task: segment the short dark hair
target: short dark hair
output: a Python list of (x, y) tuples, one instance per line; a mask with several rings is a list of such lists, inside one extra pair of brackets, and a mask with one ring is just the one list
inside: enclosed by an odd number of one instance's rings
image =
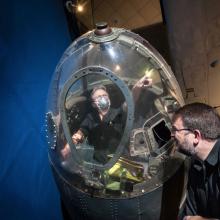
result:
[(184, 106), (178, 109), (174, 114), (172, 120), (174, 122), (179, 118), (181, 118), (183, 122), (183, 126), (189, 129), (194, 130), (198, 129), (200, 132), (203, 138), (209, 140), (214, 140), (220, 137), (220, 117), (215, 108), (203, 103), (192, 103)]
[(102, 85), (98, 85), (100, 86), (95, 86), (92, 90), (91, 95), (90, 93), (91, 100), (93, 95), (97, 90), (99, 90), (100, 89), (106, 91), (107, 93), (106, 87)]

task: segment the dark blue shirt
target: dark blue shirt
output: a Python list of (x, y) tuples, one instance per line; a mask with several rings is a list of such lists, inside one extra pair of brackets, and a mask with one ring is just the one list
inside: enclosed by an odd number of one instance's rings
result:
[(218, 140), (209, 154), (205, 161), (193, 160), (189, 172), (188, 188), (188, 192), (184, 210), (183, 213), (183, 217), (186, 215), (197, 215), (209, 218), (216, 218), (220, 219), (220, 140)]

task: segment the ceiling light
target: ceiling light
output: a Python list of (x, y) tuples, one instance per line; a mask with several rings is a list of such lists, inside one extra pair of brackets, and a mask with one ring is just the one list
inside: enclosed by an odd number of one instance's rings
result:
[(84, 6), (85, 5), (81, 4), (76, 3), (78, 4), (73, 4), (72, 1), (67, 1), (66, 3), (66, 7), (69, 12), (71, 13), (75, 13), (75, 11), (76, 11), (80, 13), (84, 11)]

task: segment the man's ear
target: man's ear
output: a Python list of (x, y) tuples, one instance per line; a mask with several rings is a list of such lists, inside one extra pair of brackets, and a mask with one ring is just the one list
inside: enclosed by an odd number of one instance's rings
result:
[(193, 141), (194, 145), (197, 145), (201, 139), (201, 135), (200, 131), (196, 129), (196, 130), (193, 131), (194, 136), (194, 140)]

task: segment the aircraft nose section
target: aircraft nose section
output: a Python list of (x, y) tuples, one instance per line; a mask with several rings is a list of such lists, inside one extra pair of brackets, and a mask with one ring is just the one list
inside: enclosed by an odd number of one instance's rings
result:
[[(185, 158), (181, 155), (173, 152), (174, 142), (171, 136), (171, 119), (173, 112), (183, 104), (183, 100), (179, 86), (170, 68), (158, 52), (145, 40), (133, 32), (120, 28), (109, 27), (106, 22), (96, 24), (96, 29), (83, 35), (77, 39), (66, 49), (55, 70), (51, 83), (48, 95), (46, 116), (47, 138), (49, 149), (49, 159), (62, 196), (65, 200), (67, 206), (74, 206), (68, 193), (81, 198), (85, 195), (93, 198), (87, 199), (89, 212), (87, 218), (91, 219), (101, 215), (95, 209), (94, 204), (98, 204), (111, 212), (113, 207), (108, 204), (112, 199), (121, 207), (130, 206), (129, 199), (139, 197), (147, 201), (151, 192), (156, 194), (151, 197), (160, 203), (162, 198), (162, 186), (179, 172), (180, 168), (184, 165)], [(148, 214), (155, 217), (155, 213), (151, 212), (152, 208), (149, 203), (142, 211), (147, 219)], [(120, 212), (120, 219), (124, 215)], [(76, 205), (75, 203), (75, 208), (82, 209)], [(130, 214), (136, 216), (137, 213)]]

